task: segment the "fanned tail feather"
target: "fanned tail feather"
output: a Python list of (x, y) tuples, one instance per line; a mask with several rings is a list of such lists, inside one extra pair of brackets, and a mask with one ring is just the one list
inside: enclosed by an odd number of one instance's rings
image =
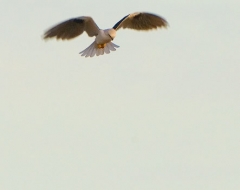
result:
[(105, 47), (103, 48), (98, 48), (96, 42), (94, 41), (91, 45), (81, 52), (80, 51), (81, 56), (90, 57), (102, 55), (105, 53), (108, 54), (112, 51), (115, 51), (119, 46), (111, 42), (107, 43)]

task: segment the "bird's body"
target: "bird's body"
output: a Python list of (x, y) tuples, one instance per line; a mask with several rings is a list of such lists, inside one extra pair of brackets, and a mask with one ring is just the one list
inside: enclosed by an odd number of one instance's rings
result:
[(105, 44), (111, 41), (115, 38), (116, 34), (116, 31), (114, 29), (110, 29), (102, 30), (100, 29), (98, 33), (98, 35), (97, 35), (95, 40), (97, 44), (102, 45), (100, 44)]
[(81, 52), (79, 53), (83, 56), (88, 57), (88, 56), (92, 57), (95, 55), (100, 56), (98, 55), (102, 55), (105, 53), (107, 54), (111, 52), (109, 51), (113, 51), (117, 50), (114, 48), (120, 47), (115, 44), (111, 42), (115, 37), (116, 36), (116, 32), (114, 29), (110, 29), (102, 30), (100, 29), (97, 34), (94, 42), (87, 48)]
[(161, 17), (153, 14), (147, 13), (135, 13), (127, 15), (123, 18), (113, 26), (113, 28), (103, 30), (98, 28), (98, 27), (92, 18), (84, 16), (76, 18), (71, 19), (61, 23), (50, 29), (46, 32), (44, 38), (46, 39), (55, 37), (55, 38), (64, 40), (65, 39), (69, 40), (81, 34), (85, 31), (90, 37), (96, 36), (94, 42), (87, 48), (80, 53), (82, 56), (89, 57), (97, 56), (110, 53), (110, 51), (115, 51), (118, 46), (112, 42), (116, 36), (117, 30), (121, 28), (128, 28), (138, 30), (147, 30), (156, 29), (159, 27), (167, 27), (167, 22)]

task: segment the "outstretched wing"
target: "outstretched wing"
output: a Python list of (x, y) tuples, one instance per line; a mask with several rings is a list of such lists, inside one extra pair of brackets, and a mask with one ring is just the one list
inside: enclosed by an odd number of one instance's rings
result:
[(44, 39), (51, 38), (61, 39), (63, 40), (67, 39), (68, 40), (76, 37), (80, 35), (85, 31), (90, 37), (96, 36), (98, 34), (99, 28), (91, 17), (87, 17), (83, 16), (84, 17), (81, 17), (70, 19), (59, 24), (51, 28), (47, 31), (46, 31), (44, 35)]
[(116, 23), (113, 28), (116, 30), (120, 29), (121, 28), (125, 29), (126, 28), (138, 30), (150, 30), (159, 28), (163, 27), (167, 27), (168, 24), (166, 20), (163, 18), (157, 15), (149, 13), (141, 12), (136, 12), (138, 13), (133, 13), (126, 16)]

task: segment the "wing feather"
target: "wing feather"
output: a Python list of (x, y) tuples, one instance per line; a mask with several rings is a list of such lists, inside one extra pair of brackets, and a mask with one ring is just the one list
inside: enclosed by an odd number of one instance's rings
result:
[(141, 12), (136, 12), (138, 13), (133, 13), (126, 16), (116, 23), (113, 28), (116, 30), (120, 29), (121, 28), (125, 29), (126, 28), (138, 30), (150, 30), (159, 28), (163, 27), (167, 27), (168, 24), (166, 20), (163, 18), (157, 15), (151, 13)]
[(60, 23), (46, 31), (44, 35), (44, 39), (51, 38), (61, 39), (63, 40), (67, 39), (68, 40), (76, 37), (80, 35), (85, 31), (90, 37), (96, 36), (98, 34), (99, 28), (91, 17), (80, 17), (76, 18), (70, 19), (61, 23)]

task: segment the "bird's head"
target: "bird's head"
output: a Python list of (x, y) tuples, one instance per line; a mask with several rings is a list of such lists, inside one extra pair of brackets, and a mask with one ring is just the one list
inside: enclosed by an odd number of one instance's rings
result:
[(116, 30), (111, 28), (112, 29), (107, 29), (106, 31), (107, 35), (109, 35), (112, 40), (116, 37)]

